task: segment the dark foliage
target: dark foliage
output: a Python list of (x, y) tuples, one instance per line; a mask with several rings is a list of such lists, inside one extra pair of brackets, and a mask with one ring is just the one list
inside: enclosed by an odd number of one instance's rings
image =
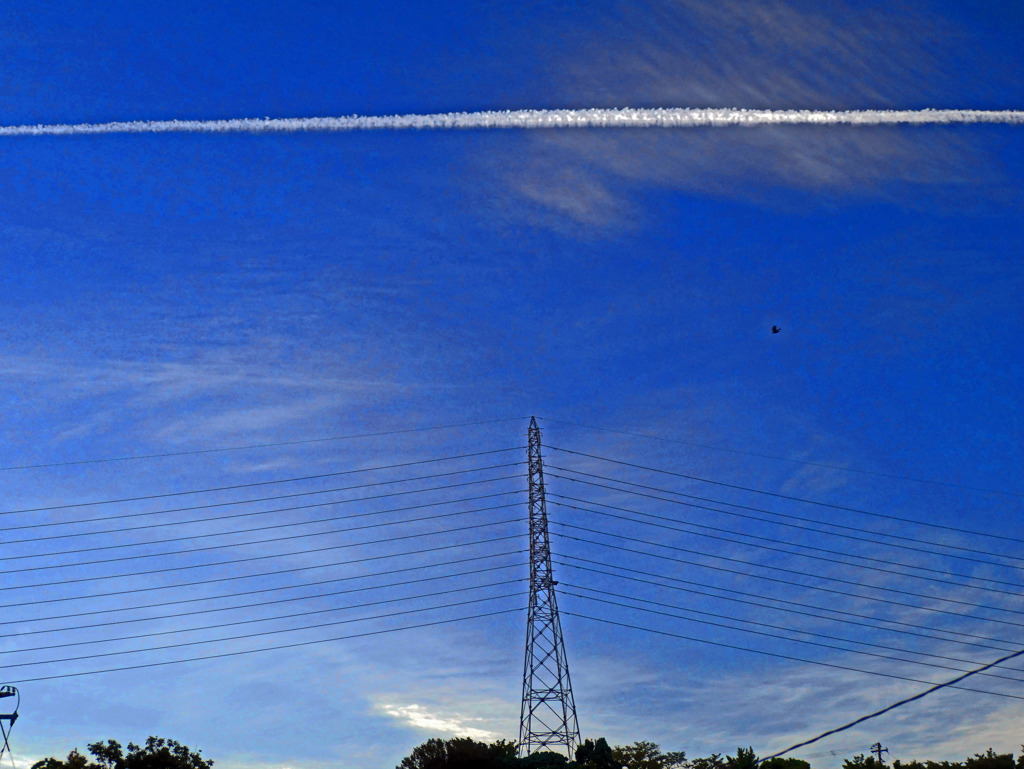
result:
[(611, 750), (617, 763), (615, 768), (625, 767), (625, 769), (671, 769), (675, 767), (681, 767), (686, 764), (684, 752), (668, 753), (663, 753), (658, 744), (648, 741), (639, 741), (628, 746), (617, 746)]
[(964, 762), (953, 762), (945, 761), (941, 762), (929, 761), (920, 762), (915, 760), (907, 762), (902, 762), (896, 759), (893, 763), (893, 769), (964, 769)]
[(778, 757), (765, 760), (760, 766), (764, 769), (811, 769), (809, 762), (800, 759), (783, 757)]
[(715, 753), (708, 757), (702, 757), (694, 759), (690, 762), (691, 769), (725, 769), (727, 763), (720, 754)]
[(201, 756), (201, 750), (194, 751), (176, 741), (150, 736), (144, 747), (129, 742), (126, 753), (118, 741), (111, 740), (89, 744), (88, 749), (94, 760), (90, 761), (74, 748), (64, 761), (51, 757), (35, 763), (31, 769), (211, 769), (214, 762)]
[(537, 752), (517, 760), (513, 765), (519, 769), (572, 769), (575, 764), (570, 764), (567, 758), (560, 754), (552, 752)]
[[(788, 757), (767, 759), (760, 764), (752, 747), (738, 747), (735, 755), (723, 756), (717, 753), (688, 760), (684, 751), (664, 753), (656, 743), (643, 741), (624, 746), (610, 746), (604, 738), (584, 740), (577, 748), (572, 762), (559, 753), (541, 752), (517, 759), (516, 743), (504, 741), (488, 744), (463, 738), (449, 740), (431, 739), (419, 746), (396, 769), (813, 769), (806, 760)], [(911, 761), (893, 761), (892, 769), (1024, 769), (1024, 745), (1016, 762), (1012, 754), (997, 754), (991, 748), (959, 762)], [(164, 766), (121, 765), (101, 762), (101, 766), (88, 765), (83, 757), (73, 753), (67, 761), (49, 765), (38, 764), (31, 769), (160, 769)], [(891, 769), (871, 755), (859, 754), (843, 761), (843, 769)], [(89, 746), (94, 755), (104, 747), (98, 743)], [(201, 766), (175, 766), (174, 769), (205, 769)]]
[(877, 760), (874, 756), (861, 754), (858, 754), (851, 759), (844, 759), (843, 765), (843, 769), (887, 769), (884, 763)]
[(985, 754), (980, 753), (965, 760), (966, 769), (1015, 769), (1013, 754), (996, 754), (990, 747)]
[(617, 762), (612, 749), (604, 738), (600, 738), (595, 741), (588, 739), (578, 746), (575, 752), (575, 764), (582, 769), (621, 769), (622, 764)]
[(757, 766), (757, 757), (752, 747), (744, 748), (738, 746), (736, 756), (727, 756), (726, 761), (726, 765), (727, 769), (755, 769)]
[[(502, 769), (517, 766), (516, 744), (502, 740), (489, 744), (478, 742), (468, 738), (455, 738), (450, 740), (431, 739), (415, 748), (412, 753), (401, 762), (397, 769)], [(549, 764), (538, 764), (538, 766), (546, 766)], [(565, 764), (566, 759), (561, 757)]]

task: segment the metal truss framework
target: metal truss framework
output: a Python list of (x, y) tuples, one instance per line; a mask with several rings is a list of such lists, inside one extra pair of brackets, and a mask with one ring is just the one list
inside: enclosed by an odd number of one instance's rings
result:
[(570, 760), (579, 741), (579, 729), (554, 588), (558, 583), (553, 579), (541, 449), (541, 436), (535, 418), (531, 418), (528, 434), (530, 567), (530, 585), (519, 741), (520, 756), (543, 750), (565, 751)]
[(5, 708), (12, 711), (8, 713), (0, 713), (0, 760), (6, 752), (14, 767), (14, 762), (9, 743), (9, 737), (14, 724), (17, 720), (20, 703), (20, 693), (16, 687), (9, 685), (1, 685), (0, 690), (0, 699), (14, 698), (13, 707)]

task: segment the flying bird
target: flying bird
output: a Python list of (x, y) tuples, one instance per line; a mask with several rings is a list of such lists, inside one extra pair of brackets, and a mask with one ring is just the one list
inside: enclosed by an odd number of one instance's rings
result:
[(782, 329), (776, 325), (772, 325), (772, 333), (779, 333)]

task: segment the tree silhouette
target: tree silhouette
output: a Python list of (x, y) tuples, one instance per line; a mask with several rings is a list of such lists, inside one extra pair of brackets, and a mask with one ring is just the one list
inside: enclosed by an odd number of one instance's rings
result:
[(811, 769), (810, 763), (801, 759), (786, 757), (775, 757), (764, 761), (760, 764), (762, 769)]
[(647, 741), (638, 741), (628, 746), (616, 746), (613, 750), (613, 756), (617, 762), (616, 766), (628, 769), (672, 769), (676, 767), (681, 767), (686, 763), (685, 752), (663, 753), (658, 744)]
[(534, 753), (519, 759), (518, 762), (512, 765), (523, 769), (568, 769), (573, 766), (564, 755), (557, 753), (544, 751)]
[(1011, 754), (996, 754), (991, 747), (984, 753), (980, 753), (965, 760), (966, 769), (1015, 769), (1013, 755)]
[(851, 759), (844, 759), (843, 765), (843, 769), (886, 769), (885, 764), (879, 761), (873, 756), (866, 756), (863, 754), (857, 754)]
[(51, 757), (42, 760), (33, 765), (31, 769), (211, 769), (214, 762), (201, 756), (201, 750), (193, 750), (173, 740), (150, 736), (143, 747), (129, 742), (126, 754), (120, 743), (114, 740), (89, 744), (87, 749), (96, 761), (91, 762), (75, 748), (64, 761)]
[[(734, 756), (717, 754), (687, 760), (685, 751), (663, 753), (657, 743), (641, 740), (629, 745), (610, 747), (605, 738), (588, 739), (577, 746), (573, 762), (557, 752), (539, 752), (517, 759), (515, 743), (502, 740), (488, 745), (464, 738), (446, 740), (432, 739), (419, 746), (396, 769), (812, 769), (808, 761), (790, 757), (768, 759), (759, 764), (753, 747), (738, 747)], [(119, 763), (120, 747), (115, 741), (88, 746), (98, 763), (92, 764), (74, 750), (64, 763), (48, 758), (31, 769), (202, 769), (206, 769), (204, 763), (189, 765), (165, 764)], [(892, 769), (1024, 769), (1024, 745), (1015, 761), (1013, 754), (998, 754), (991, 748), (959, 762), (941, 761), (892, 761)], [(843, 760), (843, 769), (890, 769), (872, 755), (859, 754)]]
[(915, 760), (907, 762), (902, 762), (898, 759), (893, 761), (893, 769), (965, 769), (964, 762), (953, 762), (945, 761), (939, 762), (928, 760), (923, 762)]
[(726, 765), (727, 769), (755, 769), (757, 766), (757, 757), (752, 747), (744, 748), (738, 746), (736, 756), (727, 756), (726, 761)]
[(727, 763), (720, 754), (714, 753), (708, 757), (702, 757), (694, 759), (690, 762), (691, 769), (725, 769)]
[(489, 744), (478, 742), (468, 738), (454, 738), (449, 740), (431, 739), (415, 748), (410, 755), (402, 760), (397, 769), (496, 769), (515, 765), (516, 757), (516, 744), (502, 740)]
[(577, 747), (575, 753), (575, 764), (582, 769), (621, 769), (622, 765), (615, 757), (612, 749), (604, 738), (600, 738), (595, 741), (588, 739)]

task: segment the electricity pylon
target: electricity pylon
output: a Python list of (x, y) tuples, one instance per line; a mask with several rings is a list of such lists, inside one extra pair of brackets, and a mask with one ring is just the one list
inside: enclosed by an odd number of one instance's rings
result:
[(573, 752), (579, 741), (579, 729), (555, 595), (546, 508), (540, 434), (535, 418), (531, 417), (528, 434), (530, 571), (530, 585), (519, 741), (520, 757), (543, 749), (552, 750), (564, 749), (570, 761), (574, 758)]
[(11, 761), (13, 767), (14, 763), (9, 744), (9, 737), (14, 724), (18, 718), (18, 712), (20, 705), (20, 694), (15, 686), (7, 685), (2, 685), (0, 688), (0, 699), (14, 698), (13, 707), (7, 708), (12, 712), (0, 714), (0, 735), (2, 735), (2, 742), (0, 742), (0, 760), (6, 751)]

